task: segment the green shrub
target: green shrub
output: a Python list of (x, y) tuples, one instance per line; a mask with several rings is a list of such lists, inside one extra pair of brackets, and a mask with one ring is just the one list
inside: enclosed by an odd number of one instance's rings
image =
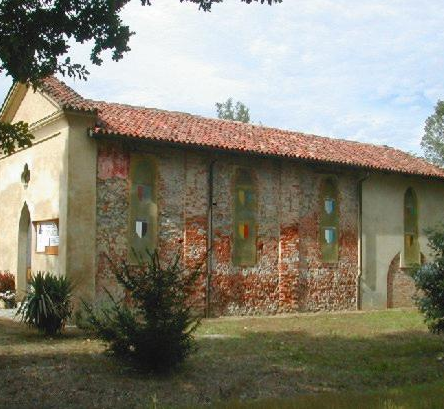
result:
[(65, 277), (59, 277), (49, 273), (38, 272), (29, 282), (29, 289), (17, 313), (21, 316), (21, 320), (30, 326), (34, 327), (47, 335), (54, 335), (61, 332), (72, 313), (71, 295), (72, 287), (69, 280)]
[(142, 369), (157, 372), (163, 372), (168, 371), (183, 361), (195, 348), (193, 334), (200, 321), (193, 315), (190, 294), (193, 290), (200, 271), (186, 273), (179, 265), (179, 257), (165, 266), (161, 265), (157, 251), (153, 253), (148, 252), (148, 260), (145, 264), (140, 263), (140, 268), (130, 268), (124, 261), (116, 265), (110, 260), (116, 277), (125, 290), (129, 300), (116, 300), (106, 289), (109, 299), (109, 303), (97, 309), (88, 304), (84, 303), (89, 319), (99, 338), (107, 342), (110, 350), (119, 356), (127, 359)]
[(444, 226), (435, 229), (431, 229), (427, 231), (428, 243), (434, 254), (434, 261), (418, 266), (413, 273), (413, 278), (417, 287), (420, 291), (419, 295), (415, 298), (420, 311), (424, 314), (425, 320), (430, 330), (434, 333), (444, 333)]
[(85, 331), (89, 331), (93, 330), (93, 328), (89, 320), (88, 315), (85, 309), (79, 308), (75, 310), (73, 320), (77, 328), (81, 329)]

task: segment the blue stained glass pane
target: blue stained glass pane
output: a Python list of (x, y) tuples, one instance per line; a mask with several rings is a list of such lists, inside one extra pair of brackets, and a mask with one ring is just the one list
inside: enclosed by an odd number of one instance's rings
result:
[(247, 204), (251, 204), (253, 200), (253, 194), (252, 192), (247, 190), (245, 193), (245, 197), (246, 201)]
[(336, 236), (335, 238), (336, 233), (334, 228), (326, 228), (324, 232), (325, 235), (325, 239), (328, 244), (332, 244), (335, 240)]
[(332, 199), (325, 199), (324, 204), (325, 210), (327, 214), (329, 214), (333, 213), (334, 209), (334, 200)]

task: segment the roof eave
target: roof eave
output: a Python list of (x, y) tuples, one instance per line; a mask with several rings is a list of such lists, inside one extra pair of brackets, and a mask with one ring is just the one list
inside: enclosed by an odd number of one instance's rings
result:
[(14, 82), (9, 89), (9, 90), (1, 106), (0, 111), (0, 121), (4, 121), (4, 117), (6, 112), (9, 105), (12, 100), (13, 95), (15, 92), (19, 84), (18, 82)]
[(209, 151), (217, 153), (231, 153), (239, 155), (248, 155), (256, 157), (269, 158), (275, 158), (299, 161), (304, 163), (320, 165), (337, 166), (352, 170), (371, 171), (381, 173), (395, 174), (407, 176), (411, 176), (444, 181), (444, 176), (435, 175), (415, 172), (407, 172), (394, 169), (381, 168), (335, 161), (330, 161), (286, 155), (281, 155), (269, 153), (259, 153), (254, 151), (235, 149), (216, 147), (208, 145), (202, 145), (198, 144), (169, 141), (154, 139), (143, 138), (129, 134), (123, 134), (108, 132), (90, 130), (89, 134), (93, 138), (101, 138), (118, 140), (123, 141), (136, 141), (140, 143), (144, 143), (179, 148), (186, 148), (208, 152)]

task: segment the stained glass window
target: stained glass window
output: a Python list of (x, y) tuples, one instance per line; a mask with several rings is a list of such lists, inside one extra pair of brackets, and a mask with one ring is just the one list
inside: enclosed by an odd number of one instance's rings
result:
[(412, 265), (420, 262), (420, 252), (418, 238), (418, 209), (417, 196), (412, 188), (408, 188), (404, 196), (404, 257), (405, 265)]
[(234, 191), (234, 226), (235, 224), (234, 239), (233, 264), (241, 266), (251, 266), (256, 264), (256, 203), (254, 185), (250, 172), (246, 169), (237, 169), (235, 176)]
[(156, 188), (156, 169), (154, 161), (150, 156), (135, 154), (131, 156), (130, 173), (130, 210), (129, 233), (129, 257), (131, 261), (136, 261), (133, 251), (142, 256), (146, 255), (146, 249), (151, 251), (155, 249), (157, 240), (157, 211)]
[(338, 261), (338, 249), (339, 251), (338, 241), (339, 221), (337, 184), (334, 178), (327, 178), (322, 182), (321, 191), (321, 198), (322, 206), (321, 210), (320, 227), (321, 250), (323, 262), (332, 263)]

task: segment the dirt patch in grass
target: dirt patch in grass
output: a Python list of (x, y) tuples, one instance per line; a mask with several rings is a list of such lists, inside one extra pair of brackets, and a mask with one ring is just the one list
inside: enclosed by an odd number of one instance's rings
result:
[(274, 317), (226, 318), (204, 321), (197, 335), (199, 350), (176, 372), (170, 376), (156, 377), (139, 373), (106, 354), (104, 346), (79, 330), (69, 329), (64, 336), (52, 339), (44, 338), (20, 324), (0, 319), (0, 376), (1, 404), (8, 402), (8, 407), (33, 408), (37, 406), (48, 408), (152, 408), (156, 400), (158, 408), (168, 407), (210, 405), (230, 400), (239, 401), (285, 398), (326, 393), (339, 393), (362, 394), (370, 391), (433, 383), (444, 376), (444, 362), (438, 359), (444, 349), (443, 339), (428, 333), (419, 315), (412, 309), (371, 313), (316, 314), (291, 315)]

